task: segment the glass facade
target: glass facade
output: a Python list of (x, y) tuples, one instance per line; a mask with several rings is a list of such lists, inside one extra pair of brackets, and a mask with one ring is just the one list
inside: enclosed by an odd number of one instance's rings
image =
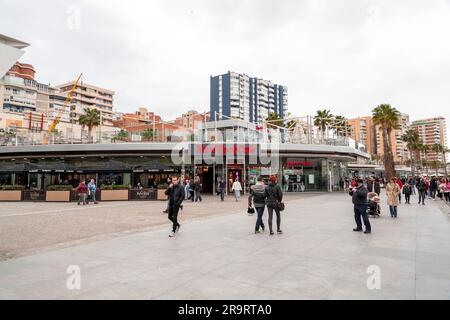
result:
[[(128, 157), (115, 157), (79, 158), (62, 159), (58, 158), (15, 163), (0, 161), (0, 185), (20, 185), (28, 189), (44, 190), (48, 185), (71, 185), (76, 187), (80, 181), (96, 180), (98, 186), (107, 185), (129, 185), (131, 189), (136, 187), (140, 184), (143, 188), (151, 188), (166, 183), (168, 178), (174, 174), (182, 175), (184, 179), (194, 179), (198, 174), (203, 185), (203, 192), (211, 194), (217, 191), (217, 184), (220, 178), (225, 177), (227, 188), (230, 193), (233, 182), (238, 180), (247, 194), (250, 187), (256, 183), (260, 175), (267, 183), (270, 176), (274, 174), (278, 176), (278, 180), (285, 193), (322, 192), (339, 190), (339, 181), (346, 167), (342, 163), (324, 158), (290, 157), (281, 157), (279, 163), (279, 170), (275, 171), (270, 167), (262, 165), (248, 165), (248, 158), (244, 164), (194, 164), (182, 166), (173, 164), (169, 156), (130, 156)], [(7, 167), (9, 172), (1, 171)]]
[(327, 191), (327, 187), (328, 179), (326, 173), (326, 159), (293, 158), (283, 159), (282, 178), (282, 183), (284, 192), (300, 192), (323, 191)]

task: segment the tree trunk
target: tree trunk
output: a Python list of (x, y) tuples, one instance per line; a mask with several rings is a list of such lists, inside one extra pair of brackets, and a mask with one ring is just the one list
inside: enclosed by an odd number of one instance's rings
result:
[(390, 179), (396, 176), (395, 168), (394, 159), (393, 157), (392, 150), (390, 142), (391, 136), (392, 131), (386, 129), (386, 128), (382, 127), (383, 140), (384, 148), (384, 160), (385, 172), (387, 179)]
[(89, 142), (87, 143), (93, 143), (92, 130), (94, 128), (90, 127), (88, 129), (88, 140)]

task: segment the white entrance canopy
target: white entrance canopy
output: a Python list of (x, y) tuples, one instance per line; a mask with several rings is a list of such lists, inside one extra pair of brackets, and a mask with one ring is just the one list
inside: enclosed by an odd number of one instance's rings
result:
[(17, 61), (22, 57), (24, 53), (23, 49), (29, 46), (29, 44), (0, 34), (0, 78), (2, 78), (6, 73), (14, 64)]

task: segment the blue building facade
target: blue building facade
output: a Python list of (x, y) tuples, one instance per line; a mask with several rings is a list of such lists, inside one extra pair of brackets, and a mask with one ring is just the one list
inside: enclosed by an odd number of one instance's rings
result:
[(216, 76), (211, 76), (210, 81), (210, 104), (211, 120), (241, 119), (253, 123), (263, 123), (272, 112), (276, 113), (282, 118), (286, 117), (288, 105), (288, 92), (285, 86), (274, 84), (269, 81), (232, 72), (229, 72), (225, 74)]

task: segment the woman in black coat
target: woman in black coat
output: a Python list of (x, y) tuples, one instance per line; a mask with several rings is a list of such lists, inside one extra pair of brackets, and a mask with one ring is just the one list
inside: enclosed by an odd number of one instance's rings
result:
[(377, 193), (378, 196), (380, 196), (381, 192), (381, 184), (379, 179), (377, 178), (374, 183), (374, 192)]

